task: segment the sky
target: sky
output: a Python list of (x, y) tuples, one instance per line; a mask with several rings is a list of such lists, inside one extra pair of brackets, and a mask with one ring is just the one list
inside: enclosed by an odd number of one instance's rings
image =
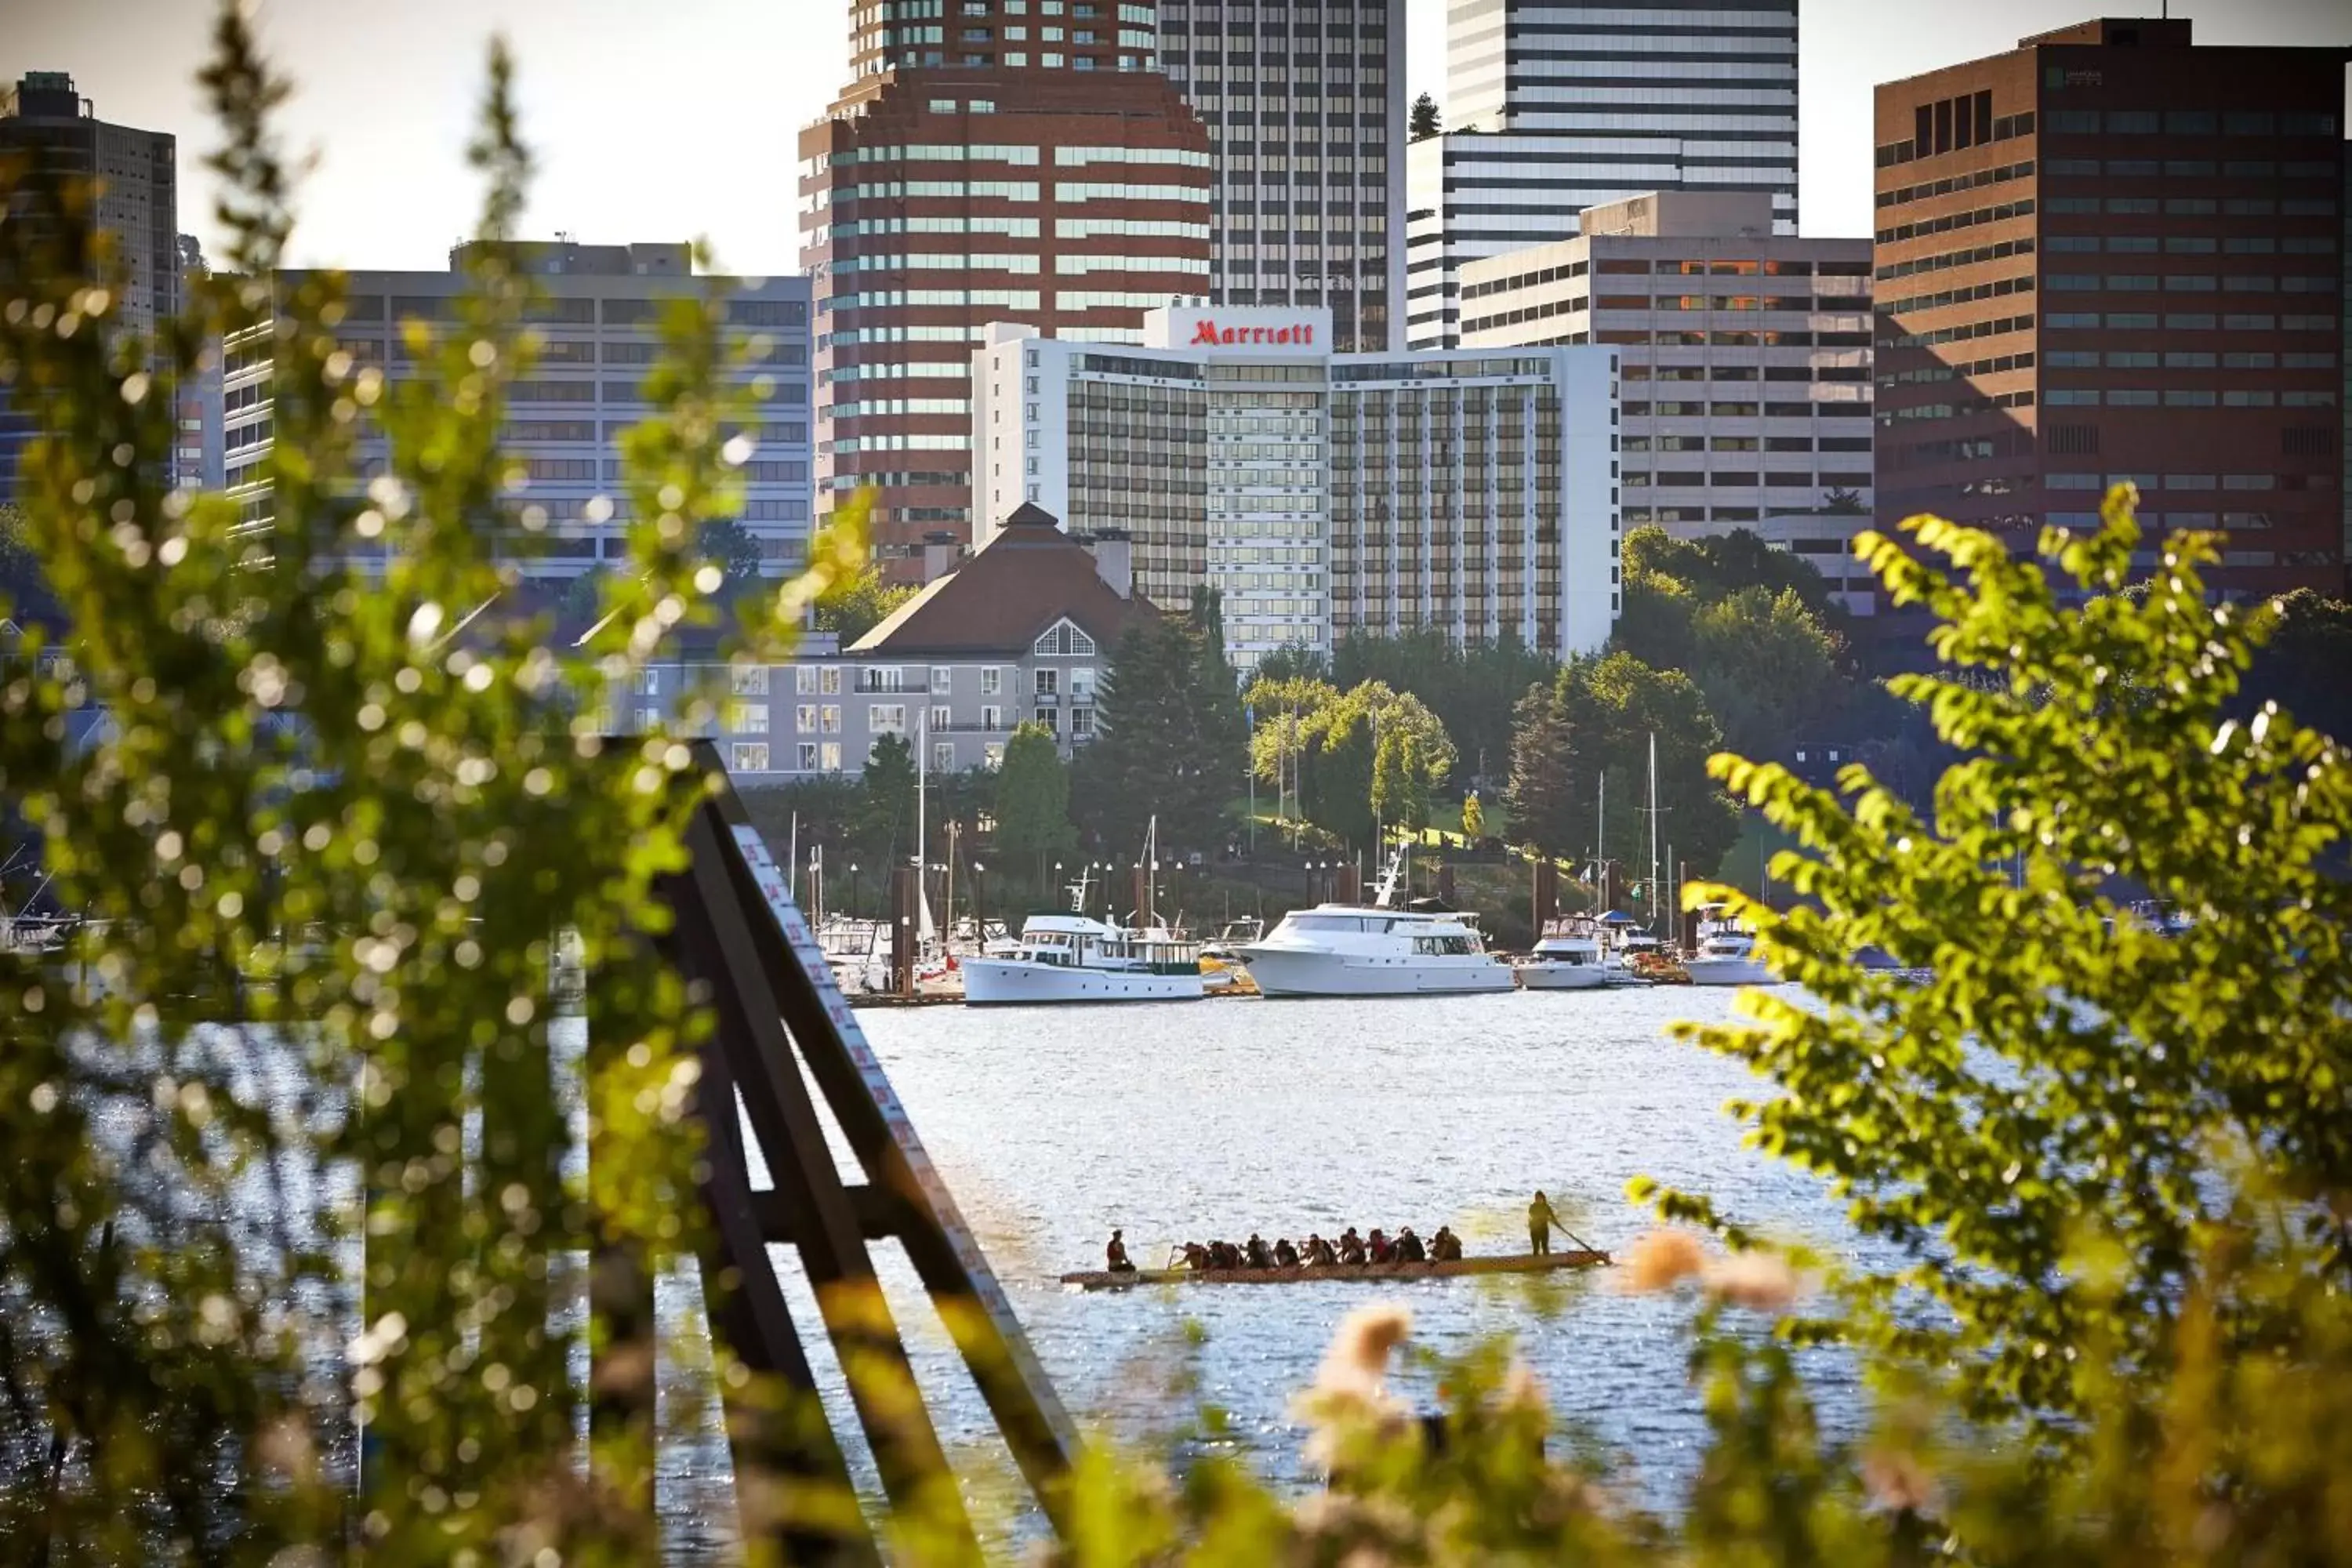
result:
[[(304, 182), (294, 261), (360, 268), (443, 268), (449, 246), (472, 227), (479, 195), (463, 163), (490, 35), (502, 31), (517, 54), (522, 124), (540, 166), (524, 228), (601, 244), (709, 237), (727, 269), (758, 275), (794, 267), (796, 131), (822, 112), (845, 75), (848, 0), (258, 0), (256, 10), (265, 47), (298, 88), (281, 122), (288, 149), (317, 157)], [(1801, 32), (1801, 226), (1807, 235), (1862, 235), (1869, 231), (1873, 85), (2011, 47), (2019, 37), (2097, 15), (2090, 0), (1805, 0)], [(219, 252), (204, 153), (216, 143), (194, 78), (205, 56), (215, 6), (207, 0), (0, 0), (0, 79), (31, 69), (67, 70), (103, 120), (177, 134), (182, 169), (181, 226)], [(2352, 6), (2344, 0), (2172, 0), (2172, 14), (2194, 19), (2200, 43), (2352, 44)], [(1410, 0), (1409, 93), (1444, 91), (1444, 0)]]

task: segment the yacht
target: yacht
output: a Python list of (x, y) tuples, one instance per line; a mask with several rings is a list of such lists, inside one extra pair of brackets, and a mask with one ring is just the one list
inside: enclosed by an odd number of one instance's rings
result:
[(1695, 954), (1683, 965), (1694, 986), (1770, 985), (1778, 983), (1778, 978), (1755, 953), (1754, 938), (1725, 925), (1702, 937)]
[(1028, 920), (1011, 955), (965, 958), (961, 965), (966, 1005), (1201, 1000), (1206, 993), (1198, 944), (1160, 928), (1132, 931), (1078, 913), (1036, 915)]
[(1448, 994), (1508, 991), (1515, 986), (1513, 968), (1487, 952), (1475, 917), (1430, 908), (1392, 908), (1403, 864), (1402, 848), (1384, 874), (1374, 906), (1324, 904), (1286, 915), (1270, 935), (1236, 950), (1260, 993), (1266, 996), (1360, 996)]
[(1522, 989), (1563, 990), (1595, 989), (1633, 981), (1636, 977), (1609, 962), (1600, 932), (1589, 917), (1572, 917), (1548, 921), (1543, 935), (1528, 958), (1516, 966), (1516, 980)]

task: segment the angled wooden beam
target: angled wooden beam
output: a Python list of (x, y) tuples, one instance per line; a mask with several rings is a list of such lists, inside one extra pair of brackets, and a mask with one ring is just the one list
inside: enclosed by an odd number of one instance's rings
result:
[(782, 1008), (755, 941), (754, 906), (742, 900), (730, 877), (726, 824), (708, 806), (697, 813), (688, 833), (690, 893), (680, 900), (679, 918), (694, 922), (709, 941), (719, 1042), (775, 1185), (807, 1220), (795, 1241), (893, 1508), (949, 1550), (976, 1559), (977, 1540), (864, 1242), (864, 1236), (781, 1019)]

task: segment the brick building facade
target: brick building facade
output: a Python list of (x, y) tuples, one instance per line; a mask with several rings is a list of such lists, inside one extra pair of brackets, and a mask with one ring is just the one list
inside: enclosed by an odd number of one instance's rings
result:
[(2024, 549), (2042, 523), (2092, 524), (2104, 489), (2126, 478), (2138, 483), (2151, 526), (2220, 529), (2228, 536), (2221, 587), (2242, 594), (2345, 589), (2344, 410), (2344, 49), (2192, 47), (2188, 20), (2104, 19), (2023, 40), (2017, 50), (1877, 88), (1875, 247), (1878, 516), (1886, 524), (1923, 510), (2006, 531)]

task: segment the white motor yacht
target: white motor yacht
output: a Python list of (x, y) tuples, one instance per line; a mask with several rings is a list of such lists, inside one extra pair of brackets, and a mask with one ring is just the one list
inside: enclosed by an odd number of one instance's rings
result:
[(1755, 953), (1755, 940), (1746, 933), (1723, 926), (1702, 937), (1695, 954), (1683, 964), (1693, 985), (1705, 986), (1767, 985), (1778, 984), (1778, 978)]
[(1323, 904), (1287, 915), (1268, 936), (1236, 949), (1261, 994), (1266, 996), (1360, 996), (1461, 994), (1513, 990), (1514, 969), (1487, 952), (1474, 916), (1435, 910), (1391, 908), (1402, 875), (1402, 849), (1385, 871), (1374, 905)]
[(966, 1005), (979, 1005), (1199, 1000), (1206, 994), (1198, 944), (1159, 928), (1135, 932), (1077, 913), (1034, 915), (1025, 924), (1011, 956), (965, 958), (961, 965)]
[(1609, 962), (1600, 932), (1588, 917), (1573, 917), (1548, 921), (1543, 935), (1528, 958), (1516, 966), (1516, 979), (1522, 989), (1578, 990), (1603, 988), (1631, 976)]

